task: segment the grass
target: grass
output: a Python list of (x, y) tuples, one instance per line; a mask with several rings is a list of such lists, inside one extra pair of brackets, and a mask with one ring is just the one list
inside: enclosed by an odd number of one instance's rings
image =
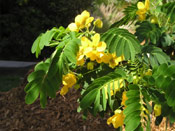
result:
[(4, 92), (8, 91), (13, 88), (19, 87), (21, 84), (26, 73), (28, 72), (29, 68), (2, 68), (2, 69), (0, 68), (0, 92)]
[(6, 75), (8, 76), (0, 76), (0, 91), (2, 92), (9, 91), (11, 89), (19, 86), (21, 81), (21, 76), (17, 75), (11, 75), (13, 76)]

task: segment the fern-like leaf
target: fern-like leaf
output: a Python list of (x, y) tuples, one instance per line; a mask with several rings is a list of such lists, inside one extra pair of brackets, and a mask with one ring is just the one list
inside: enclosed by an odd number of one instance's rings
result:
[(130, 60), (128, 59), (134, 60), (137, 53), (138, 54), (140, 51), (140, 47), (139, 42), (135, 37), (135, 36), (127, 31), (128, 30), (117, 28), (111, 28), (111, 29), (107, 31), (107, 32), (102, 35), (101, 40), (106, 42), (108, 50), (111, 53), (116, 53), (117, 57), (118, 56), (124, 55), (125, 59), (128, 60)]
[(162, 64), (162, 65), (156, 68), (154, 68), (153, 73), (153, 77), (155, 80), (155, 84), (157, 88), (163, 90), (165, 93), (165, 97), (167, 100), (167, 104), (172, 107), (175, 107), (175, 100), (174, 102), (175, 97), (174, 92), (175, 94), (175, 65), (168, 66), (167, 64)]
[(174, 23), (175, 19), (175, 2), (168, 2), (168, 3), (163, 5), (161, 8), (162, 12), (164, 12), (166, 15), (166, 17), (167, 15), (169, 20), (170, 18), (170, 22), (173, 23)]
[[(96, 115), (96, 113), (102, 111), (106, 111), (107, 103), (113, 111), (114, 101), (112, 98), (116, 92), (117, 90), (118, 92), (123, 85), (124, 81), (123, 79), (127, 76), (123, 70), (120, 69), (108, 74), (107, 75), (94, 80), (92, 84), (90, 85), (89, 86), (83, 94), (81, 99), (80, 104), (81, 109), (85, 110), (88, 109), (93, 108), (93, 114)], [(92, 106), (93, 105), (95, 106)]]
[(28, 83), (25, 88), (25, 91), (27, 94), (25, 98), (26, 103), (28, 104), (32, 104), (38, 97), (40, 94), (40, 101), (41, 107), (45, 108), (47, 101), (47, 96), (52, 97), (52, 98), (56, 97), (56, 92), (58, 91), (60, 84), (61, 86), (62, 78), (63, 74), (67, 74), (68, 72), (69, 66), (68, 68), (68, 63), (76, 63), (76, 55), (79, 49), (79, 43), (80, 43), (79, 39), (74, 38), (68, 42), (66, 41), (63, 42), (58, 45), (55, 51), (52, 55), (50, 59), (44, 62), (41, 62), (35, 66), (35, 70), (28, 76)]
[(141, 23), (136, 24), (139, 25), (139, 26), (140, 27), (136, 28), (136, 32), (135, 34), (141, 43), (143, 40), (146, 40), (146, 43), (151, 42), (152, 44), (156, 44), (159, 39), (161, 36), (161, 30), (158, 26), (147, 21), (145, 21)]
[(142, 58), (143, 56), (143, 61), (149, 65), (153, 66), (151, 67), (157, 66), (161, 64), (170, 62), (170, 60), (169, 56), (168, 56), (162, 51), (163, 50), (157, 47), (152, 45), (147, 45), (149, 46), (145, 46), (142, 50), (143, 55)]
[(63, 27), (57, 28), (53, 27), (55, 28), (52, 28), (52, 29), (45, 32), (46, 33), (41, 33), (34, 42), (32, 46), (31, 51), (33, 54), (34, 52), (36, 56), (38, 59), (38, 57), (41, 52), (41, 51), (44, 47), (45, 46), (49, 46), (49, 43), (50, 45), (52, 39), (55, 39), (56, 40), (60, 38), (61, 37), (66, 36), (62, 34), (66, 31), (65, 30)]
[(117, 27), (124, 25), (127, 25), (130, 21), (132, 25), (132, 21), (133, 23), (136, 17), (136, 13), (138, 9), (137, 10), (137, 5), (135, 4), (133, 4), (131, 5), (126, 8), (125, 9), (123, 12), (125, 15), (122, 19), (118, 21), (113, 24), (112, 24), (110, 28)]
[(140, 90), (138, 86), (136, 85), (129, 85), (129, 91), (127, 91), (127, 96), (128, 100), (126, 100), (126, 108), (124, 109), (124, 113), (125, 117), (124, 122), (126, 126), (125, 129), (127, 131), (134, 131), (139, 128), (141, 128), (141, 115), (140, 117), (141, 111), (140, 96)]

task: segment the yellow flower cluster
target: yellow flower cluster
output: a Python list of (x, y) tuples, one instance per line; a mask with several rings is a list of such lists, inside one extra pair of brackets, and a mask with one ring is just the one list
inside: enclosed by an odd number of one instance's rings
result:
[(115, 110), (115, 113), (112, 117), (108, 118), (107, 123), (109, 125), (112, 123), (115, 129), (116, 128), (117, 128), (123, 125), (124, 121), (124, 117), (125, 119), (123, 112), (124, 111), (119, 110)]
[(124, 60), (124, 56), (116, 57), (116, 55), (115, 54), (105, 53), (106, 45), (106, 43), (101, 41), (100, 40), (100, 34), (96, 33), (91, 39), (92, 39), (92, 41), (90, 40), (86, 37), (85, 36), (81, 38), (81, 44), (80, 49), (77, 55), (77, 65), (83, 66), (81, 65), (83, 65), (85, 61), (84, 62), (84, 57), (88, 58), (92, 61), (96, 61), (98, 63), (103, 63), (101, 62), (108, 64), (109, 64), (110, 67), (113, 68), (119, 64), (119, 62), (123, 61)]
[(69, 73), (65, 75), (64, 74), (62, 82), (64, 86), (62, 88), (60, 92), (60, 93), (62, 96), (66, 94), (68, 92), (69, 88), (70, 88), (74, 85), (76, 84), (77, 80), (76, 81), (76, 77), (73, 73)]
[(138, 11), (136, 13), (139, 17), (140, 22), (141, 21), (145, 20), (146, 16), (146, 12), (149, 10), (149, 6), (150, 4), (149, 0), (145, 0), (145, 4), (142, 2), (138, 2), (137, 5)]
[(159, 104), (155, 104), (154, 107), (154, 113), (156, 117), (161, 115), (161, 105)]
[[(94, 19), (94, 17), (90, 17), (90, 13), (89, 12), (85, 10), (86, 11), (84, 11), (80, 14), (75, 17), (75, 21), (74, 23), (70, 23), (68, 26), (69, 30), (79, 32), (79, 30), (86, 28), (89, 28), (90, 27), (92, 22)], [(94, 23), (95, 26), (99, 28), (102, 28), (103, 24), (101, 20), (99, 19), (97, 19)]]

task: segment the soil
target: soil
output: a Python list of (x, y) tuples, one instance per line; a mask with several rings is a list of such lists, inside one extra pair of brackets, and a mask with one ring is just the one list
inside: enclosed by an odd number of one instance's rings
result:
[[(99, 117), (94, 117), (90, 115), (89, 115), (87, 120), (83, 120), (82, 118), (82, 114), (81, 113), (77, 113), (77, 106), (78, 108), (77, 98), (80, 96), (79, 91), (75, 90), (73, 90), (67, 94), (64, 98), (58, 94), (56, 98), (54, 99), (49, 99), (48, 102), (47, 106), (45, 109), (41, 109), (40, 104), (38, 99), (35, 103), (34, 103), (30, 105), (25, 104), (24, 98), (25, 96), (24, 87), (26, 83), (23, 83), (20, 87), (11, 89), (10, 91), (6, 92), (0, 92), (0, 131), (55, 131), (115, 131), (115, 129), (111, 126), (107, 126), (106, 121), (107, 117), (103, 118)], [(152, 131), (164, 131), (165, 129), (165, 121), (163, 121), (159, 127), (158, 127), (153, 124), (151, 125), (152, 127)], [(168, 131), (175, 131), (175, 127), (170, 127), (169, 126)]]

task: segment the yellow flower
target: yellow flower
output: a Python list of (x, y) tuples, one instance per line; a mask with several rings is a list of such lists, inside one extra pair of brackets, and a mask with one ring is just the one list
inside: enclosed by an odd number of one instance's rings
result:
[(126, 95), (127, 92), (125, 90), (122, 95), (122, 100), (121, 105), (126, 106), (125, 103), (126, 100), (128, 99)]
[(87, 19), (85, 23), (85, 25), (87, 28), (90, 27), (91, 23), (94, 19), (94, 17), (91, 17), (87, 18)]
[(80, 66), (83, 66), (85, 62), (84, 57), (84, 55), (82, 53), (81, 55), (79, 51), (78, 53), (77, 58), (77, 63), (76, 64)]
[(97, 44), (97, 48), (96, 48), (98, 52), (102, 52), (105, 51), (106, 47), (106, 43), (104, 42), (100, 42)]
[(102, 61), (106, 62), (107, 60), (106, 55), (104, 55), (104, 52), (106, 48), (106, 43), (104, 42), (100, 42), (100, 34), (96, 33), (91, 39), (93, 40), (89, 40), (88, 38), (84, 37), (81, 38), (81, 48), (80, 46), (81, 50), (85, 53), (83, 54), (92, 61), (96, 60), (99, 63), (104, 62)]
[(109, 58), (107, 54), (103, 52), (102, 51), (103, 56), (102, 54), (101, 57), (102, 62), (106, 63), (105, 64), (109, 63)]
[(92, 62), (88, 62), (87, 65), (87, 69), (89, 70), (93, 70), (94, 68), (94, 63)]
[(112, 117), (108, 118), (107, 123), (109, 125), (112, 123), (115, 129), (116, 128), (117, 128), (123, 125), (124, 123), (124, 118), (125, 118), (123, 113), (124, 112), (120, 110), (116, 110), (114, 115)]
[(145, 74), (146, 75), (147, 75), (151, 76), (152, 74), (152, 70), (150, 69), (149, 68)]
[(145, 0), (145, 7), (148, 11), (149, 9), (150, 1), (149, 0)]
[(69, 90), (67, 86), (63, 86), (60, 92), (60, 95), (65, 96), (63, 95), (67, 94), (68, 90)]
[(91, 46), (97, 47), (97, 46), (100, 41), (100, 35), (101, 34), (97, 33), (92, 37), (92, 45)]
[(108, 54), (109, 58), (109, 67), (114, 68), (120, 63), (117, 61), (117, 58), (115, 54), (114, 53), (112, 54)]
[(103, 27), (103, 23), (100, 19), (96, 19), (96, 21), (94, 21), (93, 25), (94, 23), (94, 27), (95, 26), (98, 28), (102, 28)]
[(86, 48), (89, 49), (89, 51), (86, 53), (87, 58), (90, 58), (91, 61), (93, 61), (97, 59), (97, 51), (95, 50), (90, 50), (91, 49), (93, 48)]
[(75, 18), (75, 24), (81, 29), (85, 28), (85, 25), (87, 20), (90, 16), (90, 13), (89, 12), (85, 10), (86, 11), (83, 11), (79, 16), (78, 14)]
[(64, 86), (72, 87), (76, 82), (76, 77), (73, 73), (69, 73), (63, 76), (63, 81), (62, 82)]
[(68, 25), (68, 27), (70, 31), (74, 31), (78, 32), (79, 30), (76, 24), (74, 23), (72, 23)]
[(103, 62), (103, 58), (105, 54), (104, 52), (99, 52), (97, 53), (96, 54), (96, 59), (97, 63), (102, 63)]
[(146, 16), (145, 13), (146, 15), (146, 13), (149, 9), (149, 4), (150, 4), (149, 0), (145, 0), (145, 4), (142, 2), (138, 2), (137, 5), (138, 11), (136, 13), (139, 17), (140, 22), (141, 21), (145, 20)]
[(158, 20), (156, 16), (155, 16), (151, 18), (151, 23), (155, 24), (158, 23)]
[(154, 112), (156, 117), (161, 115), (161, 105), (159, 104), (155, 104), (154, 107)]
[(123, 55), (119, 57), (117, 57), (115, 53), (111, 54), (110, 53), (108, 54), (109, 60), (109, 67), (114, 68), (120, 63), (118, 62), (120, 62), (124, 60), (124, 56)]
[(60, 94), (63, 95), (64, 95), (68, 92), (69, 88), (71, 88), (77, 81), (76, 80), (76, 76), (74, 74), (70, 73), (69, 73), (65, 75), (64, 74), (62, 82), (64, 86), (63, 87), (61, 90)]

